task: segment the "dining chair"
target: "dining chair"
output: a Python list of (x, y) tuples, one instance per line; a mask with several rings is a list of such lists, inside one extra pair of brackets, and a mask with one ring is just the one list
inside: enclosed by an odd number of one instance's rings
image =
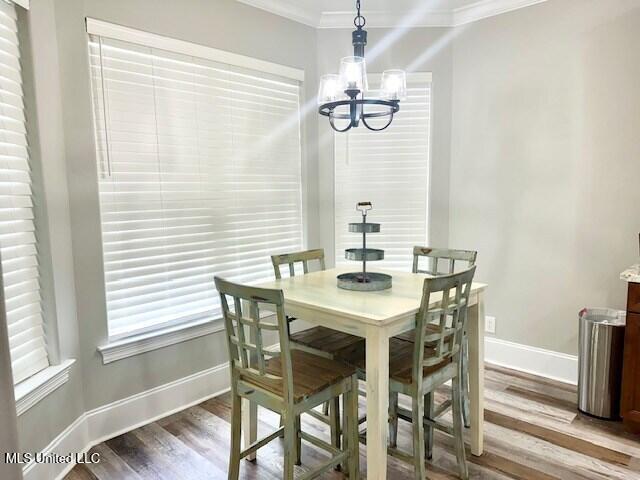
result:
[[(284, 436), (284, 454), (283, 479), (290, 480), (294, 479), (294, 464), (300, 464), (301, 441), (305, 440), (329, 452), (330, 458), (314, 470), (307, 472), (299, 478), (310, 479), (340, 464), (345, 464), (350, 477), (357, 480), (359, 473), (359, 454), (357, 417), (358, 401), (358, 382), (355, 369), (349, 365), (304, 351), (291, 349), (289, 338), (288, 324), (284, 311), (284, 298), (282, 290), (251, 287), (229, 282), (216, 276), (215, 284), (220, 296), (230, 361), (232, 408), (231, 443), (228, 480), (238, 480), (241, 460), (279, 436)], [(337, 448), (324, 441), (301, 430), (300, 415), (328, 401), (337, 401), (342, 396), (346, 411), (345, 434), (342, 448)], [(243, 398), (282, 415), (284, 425), (265, 437), (252, 443), (247, 449), (241, 451), (241, 411)], [(270, 332), (277, 332), (280, 343), (279, 353), (264, 348), (263, 337)], [(275, 323), (270, 322), (274, 315), (265, 316), (261, 307), (270, 312), (275, 312)], [(251, 333), (247, 339), (246, 327)]]
[[(394, 336), (389, 341), (389, 363), (390, 381), (389, 404), (389, 454), (409, 461), (416, 466), (416, 478), (424, 478), (424, 458), (432, 459), (433, 445), (433, 428), (442, 429), (455, 435), (456, 451), (461, 477), (467, 479), (462, 432), (464, 424), (463, 414), (462, 347), (465, 335), (468, 298), (476, 266), (455, 274), (425, 278), (420, 309), (416, 317), (416, 327), (410, 342)], [(413, 422), (414, 456), (408, 456), (397, 449), (398, 417), (411, 422), (411, 418), (423, 418), (422, 422)], [(365, 348), (339, 356), (342, 360), (356, 367), (360, 380), (366, 380), (366, 353)], [(434, 402), (434, 392), (437, 387), (452, 379), (451, 398), (437, 407)], [(413, 414), (398, 407), (398, 392), (411, 396), (413, 405)], [(449, 410), (453, 408), (454, 429), (436, 423), (437, 419)], [(442, 302), (429, 310), (432, 296), (442, 291)], [(425, 365), (419, 378), (420, 371), (418, 365)], [(456, 290), (452, 301), (450, 289)], [(447, 319), (453, 320), (450, 325), (446, 323)]]
[[(425, 449), (431, 454), (434, 427), (453, 436), (460, 479), (469, 479), (465, 456), (462, 410), (462, 379), (460, 364), (462, 356), (462, 344), (466, 322), (470, 291), (476, 266), (462, 272), (444, 276), (425, 279), (421, 306), (416, 318), (416, 334), (414, 343), (406, 343), (404, 348), (397, 348), (390, 362), (389, 404), (390, 424), (390, 455), (414, 464), (415, 479), (425, 479)], [(397, 448), (398, 418), (410, 422), (413, 430), (413, 455), (406, 454)], [(425, 397), (432, 396), (435, 390), (450, 380), (452, 397), (426, 413)], [(412, 411), (399, 407), (398, 402), (399, 393), (411, 397)], [(452, 410), (452, 427), (436, 420), (450, 409)], [(436, 331), (430, 329), (429, 325), (435, 322), (440, 328)], [(434, 300), (439, 301), (434, 306), (430, 306)], [(425, 428), (427, 432), (427, 442), (425, 445)]]
[[(321, 326), (315, 326), (304, 330), (289, 334), (289, 343), (294, 348), (328, 358), (333, 359), (341, 352), (347, 352), (364, 346), (364, 339), (359, 337)], [(296, 276), (296, 266), (301, 267), (303, 274), (309, 273), (310, 266), (325, 270), (325, 255), (323, 249), (316, 249), (270, 256), (273, 266), (276, 279), (282, 279), (281, 267), (286, 264), (289, 277)], [(317, 419), (332, 426), (340, 423), (340, 408), (333, 408), (329, 402), (323, 406), (322, 414), (314, 410), (307, 412)], [(331, 435), (334, 446), (339, 446), (341, 432), (332, 430)], [(295, 321), (296, 317), (287, 317), (289, 323)]]
[[(435, 277), (452, 274), (456, 272), (456, 265), (463, 264), (463, 269), (467, 269), (475, 265), (477, 255), (477, 251), (425, 247), (416, 245), (413, 249), (413, 261), (412, 272), (427, 274)], [(461, 365), (463, 390), (463, 417), (465, 428), (470, 426), (469, 386), (468, 381), (468, 339), (465, 330), (462, 342), (462, 354)], [(413, 343), (415, 338), (415, 329), (396, 336), (395, 338)], [(432, 332), (439, 328), (435, 325), (429, 325), (428, 327)], [(427, 411), (431, 408), (432, 400), (427, 399)]]

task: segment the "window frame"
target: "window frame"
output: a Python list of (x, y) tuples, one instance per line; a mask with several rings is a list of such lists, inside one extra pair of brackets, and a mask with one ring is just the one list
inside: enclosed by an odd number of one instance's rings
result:
[[(14, 395), (17, 413), (19, 417), (69, 381), (75, 358), (64, 359), (60, 348), (59, 327), (58, 322), (61, 317), (66, 317), (66, 308), (75, 308), (75, 299), (73, 293), (56, 291), (54, 280), (54, 268), (61, 260), (55, 252), (53, 244), (55, 234), (51, 231), (49, 206), (51, 194), (48, 188), (49, 169), (56, 171), (62, 166), (56, 163), (62, 160), (64, 168), (64, 157), (44, 154), (41, 145), (40, 129), (43, 121), (43, 113), (39, 108), (39, 94), (42, 86), (55, 90), (56, 82), (52, 83), (50, 72), (43, 74), (37, 66), (39, 58), (50, 53), (34, 46), (34, 39), (30, 32), (32, 24), (29, 12), (29, 0), (10, 0), (15, 6), (19, 58), (21, 66), (23, 105), (26, 127), (26, 138), (29, 150), (28, 160), (31, 172), (31, 183), (35, 232), (37, 241), (41, 307), (47, 355), (49, 365), (14, 385)], [(45, 155), (48, 161), (42, 161)], [(54, 50), (58, 47), (52, 44)]]
[[(433, 105), (434, 93), (434, 85), (432, 72), (423, 71), (425, 72), (407, 72), (407, 84), (418, 84), (423, 83), (429, 86), (429, 127), (428, 134), (429, 138), (427, 156), (427, 191), (425, 215), (426, 215), (425, 222), (426, 227), (425, 244), (428, 245), (431, 240), (432, 200), (432, 190), (431, 185), (433, 174), (433, 135), (434, 121), (433, 117), (434, 109)], [(332, 195), (331, 200), (333, 208), (333, 235), (331, 241), (334, 265), (340, 265), (343, 257), (337, 255), (341, 254), (337, 250), (337, 238), (338, 232), (335, 224), (336, 212), (336, 143), (335, 141), (336, 135), (344, 135), (344, 134), (333, 132), (332, 139), (332, 151), (331, 155), (332, 161)], [(379, 84), (382, 77), (382, 73), (370, 73), (367, 75), (370, 84)], [(406, 246), (409, 252), (414, 246), (413, 245)], [(357, 247), (357, 240), (355, 240), (354, 247)], [(372, 215), (375, 215), (375, 206)], [(350, 261), (349, 264), (357, 264)], [(402, 110), (402, 100), (400, 103)], [(392, 124), (389, 128), (394, 128)], [(346, 230), (347, 225), (343, 226)]]
[[(52, 352), (57, 352), (57, 344), (56, 325), (48, 320), (47, 308), (49, 299), (48, 290), (43, 283), (44, 278), (43, 269), (49, 259), (44, 259), (43, 250), (47, 250), (46, 235), (42, 235), (42, 223), (45, 213), (41, 205), (43, 197), (41, 179), (38, 174), (39, 163), (34, 160), (33, 148), (34, 140), (31, 126), (33, 106), (33, 97), (31, 89), (32, 75), (30, 57), (29, 40), (22, 10), (18, 2), (7, 2), (2, 6), (3, 16), (9, 17), (15, 30), (8, 34), (7, 41), (13, 43), (15, 34), (15, 58), (11, 50), (2, 56), (8, 59), (4, 68), (15, 70), (11, 65), (15, 61), (18, 65), (16, 74), (19, 79), (19, 102), (12, 106), (13, 110), (21, 109), (17, 117), (10, 117), (9, 122), (22, 120), (25, 132), (19, 132), (9, 127), (2, 127), (9, 135), (20, 136), (20, 141), (14, 143), (10, 140), (5, 143), (19, 147), (24, 140), (25, 156), (22, 160), (26, 163), (26, 169), (16, 170), (28, 176), (28, 183), (18, 177), (14, 181), (28, 186), (30, 205), (17, 207), (12, 200), (11, 208), (29, 211), (29, 217), (12, 216), (13, 220), (30, 221), (34, 231), (20, 229), (18, 233), (25, 234), (32, 233), (35, 240), (33, 244), (23, 243), (11, 246), (28, 247), (32, 245), (36, 253), (7, 259), (8, 260), (34, 258), (37, 265), (29, 266), (37, 271), (35, 277), (28, 279), (37, 283), (37, 290), (20, 291), (15, 298), (29, 294), (37, 293), (40, 322), (37, 326), (42, 327), (42, 336), (30, 339), (42, 339), (43, 347), (36, 350), (44, 350), (44, 360), (40, 359), (37, 364), (47, 363), (34, 371), (30, 362), (29, 374), (25, 377), (23, 370), (20, 376), (16, 377), (16, 372), (12, 370), (14, 385), (14, 390), (35, 376), (53, 366), (56, 359)], [(2, 317), (9, 328), (6, 306), (14, 297), (7, 298), (7, 287), (2, 277), (0, 284), (2, 291), (4, 310)], [(11, 166), (5, 164), (2, 169), (7, 170), (6, 182), (10, 175), (15, 175)], [(8, 194), (10, 197), (27, 196), (17, 190)], [(5, 266), (3, 258), (0, 273), (7, 274), (3, 271)], [(21, 308), (36, 304), (32, 301)], [(3, 98), (3, 103), (11, 104), (9, 100)], [(15, 153), (16, 158), (22, 158), (21, 154)], [(33, 325), (22, 333), (34, 328)], [(12, 81), (8, 76), (6, 82)], [(10, 359), (13, 366), (14, 357)]]
[[(90, 41), (90, 35), (133, 43), (143, 46), (196, 57), (281, 77), (297, 82), (299, 91), (298, 118), (300, 145), (300, 183), (301, 241), (302, 247), (306, 248), (308, 241), (308, 157), (306, 149), (306, 132), (307, 126), (303, 112), (308, 86), (304, 81), (305, 74), (302, 70), (237, 54), (216, 49), (206, 46), (134, 29), (87, 17), (86, 22), (87, 41)], [(107, 324), (107, 343), (98, 347), (105, 364), (125, 358), (220, 331), (224, 328), (220, 317), (198, 318), (175, 324), (170, 324), (155, 328), (114, 336), (110, 332)], [(105, 320), (109, 317), (106, 296), (104, 306)], [(104, 268), (104, 259), (101, 259), (102, 268)], [(101, 242), (100, 248), (102, 253), (104, 248)]]

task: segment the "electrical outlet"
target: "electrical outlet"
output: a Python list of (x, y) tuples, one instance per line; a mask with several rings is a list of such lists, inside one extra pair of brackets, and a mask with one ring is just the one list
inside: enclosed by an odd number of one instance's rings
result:
[(496, 330), (496, 318), (492, 316), (486, 316), (485, 319), (485, 332), (488, 333), (495, 334)]

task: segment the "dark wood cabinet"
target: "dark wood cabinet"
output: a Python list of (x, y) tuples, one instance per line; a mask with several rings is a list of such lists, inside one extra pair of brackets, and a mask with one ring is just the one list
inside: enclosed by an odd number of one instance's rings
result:
[(621, 413), (624, 423), (629, 430), (640, 433), (640, 283), (628, 283), (628, 308), (625, 333), (621, 406)]
[(628, 283), (628, 291), (627, 312), (633, 313), (640, 314), (640, 283)]

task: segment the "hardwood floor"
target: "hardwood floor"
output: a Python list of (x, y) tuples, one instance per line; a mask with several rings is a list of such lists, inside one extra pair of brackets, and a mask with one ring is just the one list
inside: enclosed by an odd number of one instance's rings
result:
[[(635, 479), (640, 479), (640, 438), (624, 432), (620, 423), (598, 420), (576, 412), (576, 387), (521, 373), (487, 365), (485, 385), (485, 453), (481, 458), (468, 455), (470, 478), (497, 480), (511, 479), (534, 480)], [(98, 445), (90, 451), (100, 453), (102, 461), (98, 464), (77, 466), (67, 475), (66, 480), (95, 480), (146, 479), (161, 480), (224, 479), (228, 460), (230, 403), (228, 395), (223, 395)], [(275, 440), (259, 451), (257, 463), (242, 462), (241, 479), (281, 479), (282, 440)], [(428, 465), (428, 479), (453, 479), (456, 471), (452, 440), (437, 431), (433, 459)], [(326, 456), (323, 452), (303, 442), (301, 473), (307, 466), (318, 464)], [(395, 459), (389, 458), (389, 479), (413, 479), (413, 472), (409, 466)], [(261, 408), (259, 415), (259, 435), (272, 431), (277, 426), (278, 416)], [(325, 425), (309, 417), (303, 417), (303, 427), (328, 439), (328, 430)], [(408, 424), (400, 421), (399, 446), (410, 452), (410, 432)], [(342, 473), (334, 472), (319, 477), (325, 479), (342, 479)], [(361, 445), (361, 468), (366, 468), (365, 447)]]

